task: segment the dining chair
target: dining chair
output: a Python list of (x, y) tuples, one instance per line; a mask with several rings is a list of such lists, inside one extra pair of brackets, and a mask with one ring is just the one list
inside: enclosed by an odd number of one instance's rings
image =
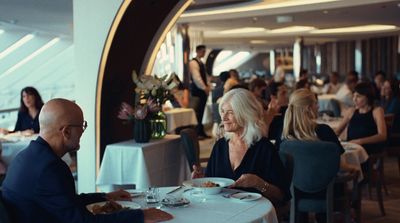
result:
[(322, 141), (313, 141), (287, 140), (280, 145), (280, 151), (292, 155), (294, 163), (292, 183), (291, 189), (293, 198), (292, 199), (291, 206), (290, 221), (291, 223), (300, 222), (300, 213), (307, 213), (311, 212), (318, 213), (326, 213), (326, 222), (329, 223), (333, 222), (334, 194), (334, 185), (339, 168), (340, 160), (340, 147), (334, 143)]
[[(279, 151), (279, 156), (285, 170), (285, 174), (283, 177), (285, 178), (285, 182), (288, 182), (291, 186), (292, 182), (294, 164), (292, 155), (289, 154), (281, 151)], [(276, 205), (276, 210), (278, 218), (280, 222), (284, 219), (288, 218), (290, 214), (290, 206), (291, 202), (289, 201), (284, 203)]]
[(193, 128), (186, 128), (182, 130), (181, 130), (180, 134), (182, 142), (183, 147), (188, 161), (189, 166), (191, 171), (193, 171), (193, 165), (199, 165), (202, 163), (208, 162), (208, 158), (200, 158), (200, 147), (198, 137), (195, 129)]

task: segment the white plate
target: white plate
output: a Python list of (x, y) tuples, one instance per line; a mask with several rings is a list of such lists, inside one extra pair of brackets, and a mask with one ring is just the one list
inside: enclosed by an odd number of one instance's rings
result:
[[(134, 202), (130, 201), (116, 201), (116, 203), (120, 204), (122, 207), (132, 209), (140, 209), (141, 207), (140, 205)], [(95, 205), (101, 205), (101, 206), (105, 204), (108, 201), (102, 201), (104, 202), (99, 202), (90, 204), (85, 207), (88, 209), (91, 213), (92, 211), (92, 207)]]
[(185, 207), (189, 205), (190, 203), (190, 201), (188, 199), (184, 198), (175, 199), (171, 198), (173, 199), (164, 198), (161, 202), (165, 207)]
[[(187, 187), (192, 187), (196, 189), (201, 190), (205, 193), (203, 194), (210, 195), (217, 194), (221, 192), (222, 188), (230, 186), (235, 182), (234, 180), (227, 178), (211, 177), (208, 177), (204, 178), (198, 178), (186, 181), (183, 182), (183, 185)], [(220, 186), (212, 187), (201, 187), (201, 185), (208, 181), (210, 181), (219, 185)]]
[(128, 189), (124, 191), (127, 191), (129, 194), (130, 192), (130, 194), (133, 198), (143, 196), (145, 195), (145, 191), (138, 190), (134, 189)]
[(242, 201), (253, 201), (258, 199), (262, 197), (262, 195), (257, 193), (252, 193), (244, 192), (240, 192), (242, 193), (237, 193), (230, 196), (231, 198)]

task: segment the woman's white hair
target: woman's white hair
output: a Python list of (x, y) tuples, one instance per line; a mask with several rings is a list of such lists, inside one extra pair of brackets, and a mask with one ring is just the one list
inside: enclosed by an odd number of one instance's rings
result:
[[(229, 103), (231, 106), (238, 125), (243, 128), (243, 132), (241, 136), (245, 143), (249, 146), (258, 141), (264, 136), (267, 128), (263, 117), (263, 107), (253, 94), (249, 91), (245, 89), (233, 89), (224, 94), (219, 104), (219, 111), (221, 115), (221, 118), (223, 118), (221, 111), (222, 107), (225, 103)], [(231, 133), (225, 133), (224, 135), (226, 139), (230, 139), (233, 134)]]

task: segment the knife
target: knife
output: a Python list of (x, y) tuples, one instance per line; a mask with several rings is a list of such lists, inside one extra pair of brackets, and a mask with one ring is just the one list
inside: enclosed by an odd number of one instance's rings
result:
[(171, 191), (166, 193), (167, 194), (171, 194), (181, 189), (183, 186), (180, 186), (176, 188)]

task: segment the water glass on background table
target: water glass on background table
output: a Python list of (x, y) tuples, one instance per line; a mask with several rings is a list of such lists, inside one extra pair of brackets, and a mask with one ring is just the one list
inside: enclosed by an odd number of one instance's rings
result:
[(160, 208), (161, 206), (161, 201), (160, 196), (159, 189), (155, 187), (151, 187), (146, 191), (146, 195), (145, 199), (147, 204), (147, 207), (152, 208), (150, 207), (156, 208)]

